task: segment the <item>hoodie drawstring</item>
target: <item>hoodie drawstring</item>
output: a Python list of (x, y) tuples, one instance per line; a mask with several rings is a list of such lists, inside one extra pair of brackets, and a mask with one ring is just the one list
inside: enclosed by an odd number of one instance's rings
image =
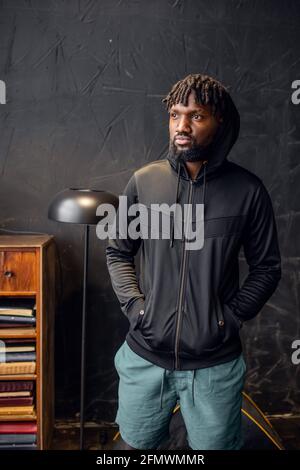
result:
[[(170, 247), (172, 248), (174, 244), (174, 226), (176, 218), (176, 212), (179, 195), (180, 174), (181, 170), (181, 163), (180, 159), (177, 163), (177, 173), (178, 171), (177, 178), (176, 194), (175, 201), (175, 208), (174, 215), (171, 219), (171, 230), (170, 243)], [(206, 182), (206, 165), (208, 161), (206, 160), (204, 161), (203, 162), (204, 169), (203, 182), (203, 188), (202, 203), (204, 206), (205, 202)]]
[(179, 159), (177, 166), (177, 172), (178, 170), (177, 179), (176, 195), (175, 200), (175, 209), (173, 218), (171, 220), (171, 230), (170, 247), (173, 247), (174, 241), (174, 225), (176, 214), (177, 205), (178, 201), (179, 191), (180, 175), (181, 169), (181, 162)]
[(202, 203), (204, 206), (205, 200), (206, 183), (206, 169), (207, 161), (206, 159), (203, 163), (204, 167), (203, 185), (203, 190)]

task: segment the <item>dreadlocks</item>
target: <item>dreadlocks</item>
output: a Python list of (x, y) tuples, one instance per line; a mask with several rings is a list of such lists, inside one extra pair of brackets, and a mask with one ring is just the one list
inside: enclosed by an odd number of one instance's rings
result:
[(196, 97), (196, 102), (203, 105), (208, 104), (212, 105), (212, 111), (214, 116), (217, 111), (224, 112), (228, 90), (224, 85), (215, 79), (207, 75), (199, 74), (190, 74), (175, 84), (167, 95), (161, 102), (165, 102), (168, 112), (172, 106), (178, 103), (181, 103), (185, 106), (187, 106), (188, 97), (191, 91), (194, 90)]

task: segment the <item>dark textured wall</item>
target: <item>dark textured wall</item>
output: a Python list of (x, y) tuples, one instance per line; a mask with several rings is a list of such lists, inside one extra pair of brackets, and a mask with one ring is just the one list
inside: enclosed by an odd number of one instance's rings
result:
[[(56, 407), (58, 416), (73, 417), (79, 408), (80, 328), (82, 273), (82, 228), (75, 226), (55, 223), (47, 219), (47, 207), (54, 194), (66, 187), (88, 187), (120, 193), (134, 170), (147, 162), (165, 157), (168, 145), (167, 115), (160, 101), (174, 82), (193, 71), (214, 75), (229, 87), (241, 115), (241, 135), (229, 158), (261, 176), (270, 193), (276, 214), (283, 260), (283, 277), (278, 289), (258, 317), (244, 327), (243, 335), (248, 361), (248, 391), (267, 412), (299, 412), (299, 367), (291, 363), (291, 342), (300, 337), (299, 309), (300, 223), (299, 107), (291, 103), (291, 82), (300, 78), (299, 63), (300, 52), (299, 29), (300, 5), (299, 1), (187, 0), (122, 1), (110, 0), (1, 0), (0, 5), (0, 77), (7, 85), (7, 105), (0, 105), (0, 202), (1, 226), (10, 229), (48, 232), (55, 235), (60, 254), (62, 278), (58, 283), (60, 296), (56, 320)], [(112, 357), (124, 338), (128, 326), (111, 287), (104, 256), (106, 242), (100, 242), (93, 232), (91, 247), (88, 334), (87, 418), (113, 421), (116, 408), (117, 378)], [(241, 281), (246, 272), (246, 265), (241, 254)]]

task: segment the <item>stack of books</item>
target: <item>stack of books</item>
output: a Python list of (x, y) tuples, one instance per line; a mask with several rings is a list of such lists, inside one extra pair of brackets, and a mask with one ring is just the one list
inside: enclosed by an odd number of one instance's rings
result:
[(18, 421), (14, 422), (0, 422), (0, 451), (5, 449), (10, 450), (13, 448), (21, 450), (24, 449), (35, 449), (37, 441), (37, 426), (35, 422), (27, 422)]
[(5, 380), (0, 382), (0, 422), (16, 415), (20, 418), (25, 419), (31, 419), (34, 415), (34, 405), (33, 401), (34, 383), (32, 380)]
[(27, 380), (26, 375), (36, 373), (36, 345), (35, 334), (29, 334), (35, 331), (36, 321), (35, 298), (0, 297), (0, 449), (31, 449), (36, 448), (37, 431), (35, 405), (35, 380)]
[(34, 298), (30, 298), (0, 297), (0, 328), (9, 327), (7, 328), (26, 327), (30, 327), (35, 326), (36, 322), (35, 315), (36, 307)]
[(36, 372), (36, 360), (35, 343), (32, 339), (27, 345), (28, 340), (24, 338), (18, 339), (9, 339), (8, 336), (13, 336), (18, 328), (19, 337), (24, 332), (30, 328), (35, 328), (36, 322), (35, 311), (35, 300), (31, 298), (0, 298), (0, 380), (2, 375), (27, 374)]

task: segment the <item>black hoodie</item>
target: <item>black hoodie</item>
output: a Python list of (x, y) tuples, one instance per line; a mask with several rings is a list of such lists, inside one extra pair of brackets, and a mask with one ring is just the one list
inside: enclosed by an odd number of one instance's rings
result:
[[(170, 219), (171, 238), (164, 240), (162, 227), (157, 238), (120, 238), (118, 215), (116, 219), (117, 233), (115, 239), (110, 239), (106, 252), (108, 267), (113, 287), (123, 312), (131, 323), (126, 339), (130, 347), (142, 357), (166, 369), (195, 369), (223, 363), (235, 358), (242, 352), (239, 331), (243, 322), (256, 316), (275, 290), (281, 276), (281, 262), (272, 203), (263, 182), (253, 173), (226, 159), (238, 136), (240, 120), (236, 107), (228, 94), (225, 118), (219, 128), (206, 162), (201, 168), (195, 180), (191, 179), (184, 164), (180, 163), (168, 154), (165, 159), (152, 162), (137, 170), (130, 179), (123, 194), (127, 196), (128, 204), (142, 203), (149, 213), (158, 211), (153, 205), (166, 203), (170, 206), (176, 202), (183, 208), (186, 203), (194, 205), (204, 203), (204, 246), (197, 250), (187, 250), (184, 237), (174, 237), (175, 216), (162, 206), (160, 211), (165, 219)], [(239, 267), (238, 256), (242, 246), (249, 268), (249, 272), (241, 287), (239, 281)], [(133, 259), (141, 247), (140, 274), (138, 279)], [(126, 225), (132, 221), (133, 217), (127, 216)], [(192, 221), (194, 230), (195, 219), (193, 215)], [(144, 225), (141, 218), (140, 229)]]

